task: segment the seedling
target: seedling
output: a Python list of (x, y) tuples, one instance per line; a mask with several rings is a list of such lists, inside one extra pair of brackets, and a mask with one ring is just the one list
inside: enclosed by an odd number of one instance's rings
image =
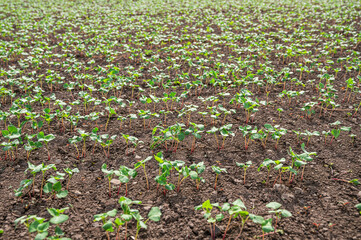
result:
[(109, 197), (111, 197), (111, 181), (113, 177), (114, 173), (114, 170), (107, 170), (107, 164), (104, 163), (101, 168), (102, 172), (107, 175), (106, 176), (108, 179), (109, 193)]
[(257, 170), (259, 171), (262, 169), (260, 168), (266, 167), (267, 171), (267, 179), (266, 183), (268, 186), (269, 182), (269, 177), (272, 164), (274, 165), (275, 163), (276, 162), (272, 160), (267, 158), (267, 159), (264, 160), (262, 164), (261, 164)]
[(245, 186), (246, 180), (246, 172), (248, 168), (252, 165), (252, 161), (248, 161), (245, 163), (240, 163), (236, 162), (236, 166), (241, 167), (239, 168), (243, 168), (244, 172), (244, 178), (243, 181)]
[(40, 132), (37, 134), (37, 138), (39, 142), (44, 142), (47, 150), (48, 156), (48, 160), (50, 160), (50, 153), (48, 147), (48, 143), (56, 138), (55, 137), (53, 134), (51, 134), (44, 136), (46, 135), (42, 132)]
[[(99, 214), (94, 215), (94, 222), (101, 221), (102, 221), (103, 225), (102, 228), (106, 231), (107, 239), (110, 240), (109, 232), (113, 232), (114, 231), (113, 227), (113, 223), (109, 220), (107, 221), (108, 218), (111, 218), (116, 216), (117, 212), (116, 208), (112, 210), (105, 213)], [(120, 218), (119, 220), (118, 218), (114, 221), (119, 223), (119, 229), (122, 224)], [(119, 231), (117, 228), (117, 240), (118, 238)]]
[(79, 173), (79, 169), (77, 168), (72, 169), (68, 168), (65, 168), (64, 170), (68, 175), (68, 180), (66, 189), (68, 190), (69, 188), (69, 184), (72, 177), (74, 173)]
[(222, 172), (227, 173), (227, 172), (226, 168), (221, 168), (217, 166), (213, 165), (212, 167), (213, 173), (214, 171), (216, 175), (214, 187), (215, 191), (217, 188), (216, 189), (217, 185), (218, 175), (222, 173)]
[(196, 212), (198, 210), (203, 210), (204, 214), (204, 217), (210, 225), (210, 231), (212, 240), (214, 240), (216, 239), (215, 232), (215, 225), (217, 221), (221, 221), (224, 219), (224, 215), (222, 214), (221, 213), (216, 215), (214, 219), (214, 217), (212, 217), (212, 211), (214, 207), (221, 209), (221, 208), (218, 203), (211, 204), (210, 201), (211, 200), (206, 200), (206, 201), (202, 203), (203, 204), (195, 207)]
[(134, 166), (134, 170), (140, 167), (141, 165), (142, 167), (145, 175), (147, 187), (148, 191), (149, 189), (149, 184), (146, 170), (145, 166), (146, 162), (147, 162), (153, 158), (154, 157), (150, 156), (145, 159), (137, 162)]
[[(44, 186), (44, 192), (47, 193), (52, 193), (54, 198), (55, 198), (55, 195), (58, 198), (64, 198), (68, 195), (68, 191), (66, 190), (62, 190), (62, 185), (60, 181), (64, 179), (65, 174), (63, 173), (56, 172), (57, 175), (56, 176), (52, 176), (48, 179), (46, 184)], [(49, 200), (51, 197), (50, 195)]]
[(228, 211), (229, 217), (229, 218), (222, 240), (223, 240), (226, 238), (226, 234), (230, 225), (232, 218), (235, 218), (240, 217), (242, 222), (241, 223), (241, 227), (240, 232), (237, 237), (236, 239), (238, 239), (242, 233), (244, 226), (247, 221), (249, 217), (249, 213), (250, 212), (246, 211), (246, 207), (243, 202), (239, 199), (237, 199), (231, 204), (233, 205), (231, 208), (229, 203), (225, 203), (222, 207), (222, 211)]
[(76, 147), (77, 155), (77, 159), (79, 159), (80, 155), (79, 148), (78, 150), (77, 143), (78, 143), (82, 141), (82, 138), (78, 136), (73, 136), (72, 138), (68, 139), (69, 143), (74, 145), (75, 149)]
[[(226, 137), (230, 136), (234, 136), (234, 134), (235, 133), (231, 132), (232, 124), (228, 124), (223, 126), (219, 129), (221, 136), (222, 134), (223, 140), (221, 148), (222, 150), (224, 147), (224, 145)], [(218, 145), (218, 142), (217, 143)]]
[(262, 233), (262, 235), (258, 237), (262, 237), (262, 240), (264, 240), (265, 234), (266, 233), (270, 233), (275, 231), (272, 225), (272, 218), (266, 219), (265, 219), (261, 216), (256, 215), (252, 214), (249, 214), (250, 219), (255, 223), (261, 225)]
[(279, 209), (282, 205), (280, 203), (276, 202), (271, 202), (266, 205), (266, 207), (273, 209), (268, 213), (275, 214), (276, 218), (276, 222), (274, 226), (275, 232), (277, 228), (277, 223), (282, 217), (284, 218), (291, 217), (292, 215), (290, 212), (284, 209)]
[(201, 162), (197, 164), (195, 163), (191, 165), (190, 166), (191, 172), (190, 170), (189, 174), (192, 180), (195, 180), (196, 184), (197, 190), (199, 190), (199, 186), (202, 181), (204, 183), (205, 181), (202, 176), (201, 178), (200, 175), (201, 174), (205, 171), (205, 167), (204, 162)]
[[(125, 183), (126, 187), (125, 196), (129, 195), (128, 194), (128, 189), (127, 185), (131, 178), (135, 178), (137, 175), (138, 174), (136, 170), (135, 172), (135, 169), (131, 169), (125, 166), (120, 166), (119, 170), (114, 171), (114, 174), (119, 177), (119, 179), (121, 183)], [(121, 186), (120, 184), (118, 191), (118, 195), (119, 195), (120, 187)]]
[(140, 214), (135, 215), (134, 218), (136, 219), (137, 223), (137, 229), (135, 237), (135, 240), (139, 239), (138, 238), (138, 235), (141, 228), (147, 229), (147, 227), (146, 223), (150, 220), (154, 221), (155, 222), (159, 222), (162, 214), (159, 208), (160, 207), (152, 207), (152, 208), (148, 214), (148, 217), (145, 221), (141, 221), (144, 219), (140, 216)]
[(186, 135), (192, 134), (193, 135), (193, 139), (191, 149), (191, 153), (193, 153), (196, 145), (196, 139), (200, 139), (201, 137), (200, 133), (202, 133), (204, 129), (204, 125), (200, 124), (198, 124), (190, 122), (191, 126), (185, 132)]

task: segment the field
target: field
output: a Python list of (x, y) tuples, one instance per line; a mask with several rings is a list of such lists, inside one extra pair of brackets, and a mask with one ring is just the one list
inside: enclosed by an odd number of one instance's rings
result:
[(141, 0), (137, 1), (109, 0), (66, 0), (60, 1), (0, 0), (0, 144), (0, 239), (12, 240), (21, 239), (107, 239), (212, 239), (361, 239), (361, 50), (361, 1), (284, 1)]

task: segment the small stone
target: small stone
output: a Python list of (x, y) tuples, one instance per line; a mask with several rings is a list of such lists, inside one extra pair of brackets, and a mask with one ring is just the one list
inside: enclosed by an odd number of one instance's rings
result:
[(77, 190), (75, 190), (74, 193), (78, 195), (81, 195), (81, 192)]
[(295, 194), (303, 194), (303, 190), (301, 188), (297, 187), (295, 187), (294, 190)]
[(120, 180), (116, 179), (112, 179), (110, 182), (112, 183), (110, 184), (119, 185), (121, 184)]
[(280, 191), (278, 192), (285, 191), (287, 188), (288, 187), (282, 184), (275, 184), (274, 187), (275, 190)]
[(281, 198), (285, 201), (291, 202), (295, 197), (293, 194), (287, 193), (285, 193), (281, 195)]
[(136, 155), (135, 158), (137, 160), (142, 158), (138, 155)]
[(61, 159), (57, 159), (53, 162), (55, 162), (55, 164), (60, 164), (62, 162)]

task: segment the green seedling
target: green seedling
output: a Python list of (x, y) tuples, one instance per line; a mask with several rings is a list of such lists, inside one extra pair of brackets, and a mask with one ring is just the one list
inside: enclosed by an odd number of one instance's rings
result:
[(90, 133), (88, 133), (81, 129), (77, 129), (77, 130), (81, 137), (83, 141), (82, 156), (85, 157), (86, 153), (86, 140), (88, 136), (89, 138)]
[(275, 232), (277, 228), (277, 223), (283, 218), (291, 217), (293, 215), (290, 212), (284, 209), (279, 209), (282, 205), (280, 203), (276, 202), (271, 202), (266, 205), (266, 207), (273, 209), (268, 213), (275, 214), (276, 218), (276, 221), (274, 227), (275, 231), (274, 229)]
[(72, 169), (68, 168), (64, 168), (66, 169), (62, 169), (68, 174), (68, 180), (66, 188), (68, 191), (69, 187), (70, 181), (72, 177), (74, 174), (75, 173), (79, 173), (79, 169), (77, 168)]
[(272, 218), (266, 219), (265, 219), (261, 216), (256, 215), (252, 214), (249, 214), (250, 219), (255, 223), (261, 225), (262, 233), (262, 235), (257, 237), (262, 237), (262, 240), (264, 240), (265, 235), (268, 233), (274, 232), (274, 229), (272, 225)]
[[(138, 173), (137, 172), (135, 169), (131, 169), (125, 166), (120, 166), (119, 170), (114, 171), (114, 174), (119, 177), (120, 182), (123, 183), (125, 183), (126, 187), (125, 194), (126, 197), (128, 194), (128, 182), (129, 182), (131, 178), (135, 178), (136, 177)], [(119, 195), (120, 191), (121, 184), (119, 186), (117, 195)]]
[(75, 146), (77, 153), (77, 159), (79, 159), (80, 155), (79, 148), (78, 150), (77, 143), (78, 143), (82, 141), (82, 138), (79, 136), (73, 136), (73, 137), (68, 139), (69, 143)]
[(243, 168), (244, 172), (244, 178), (243, 181), (245, 186), (246, 180), (246, 173), (248, 168), (252, 165), (252, 161), (248, 161), (245, 163), (240, 163), (236, 162), (236, 166), (241, 167), (239, 168)]
[(111, 197), (111, 181), (113, 177), (114, 173), (114, 170), (107, 170), (107, 164), (104, 163), (101, 168), (102, 172), (107, 175), (106, 176), (108, 179), (109, 193), (109, 197)]
[[(66, 190), (62, 190), (62, 186), (61, 181), (65, 179), (64, 178), (65, 174), (63, 173), (56, 172), (57, 175), (56, 176), (52, 176), (48, 179), (46, 184), (44, 185), (44, 189), (43, 189), (45, 193), (52, 193), (54, 198), (55, 198), (55, 195), (58, 198), (64, 198), (68, 195), (68, 191)], [(49, 200), (51, 197), (50, 195)]]
[(274, 165), (275, 163), (276, 162), (272, 160), (267, 158), (267, 159), (264, 160), (262, 164), (261, 164), (257, 170), (260, 171), (262, 167), (263, 168), (265, 167), (267, 170), (267, 179), (266, 183), (268, 186), (269, 182), (269, 177), (272, 164)]
[(55, 137), (53, 134), (51, 134), (45, 135), (44, 132), (40, 132), (37, 134), (37, 138), (39, 142), (44, 142), (47, 150), (48, 156), (48, 160), (50, 160), (50, 153), (48, 147), (48, 143), (56, 138)]
[(205, 167), (204, 162), (199, 162), (201, 163), (195, 163), (191, 165), (190, 166), (191, 172), (190, 170), (189, 174), (192, 180), (195, 180), (196, 184), (197, 190), (199, 190), (199, 186), (202, 181), (204, 183), (205, 181), (203, 177), (200, 177), (200, 173), (201, 174), (205, 171)]
[(214, 165), (211, 167), (213, 171), (216, 175), (214, 187), (215, 191), (217, 189), (217, 185), (218, 175), (222, 173), (222, 172), (227, 173), (227, 172), (226, 168), (221, 168), (217, 166)]
[(28, 135), (26, 136), (27, 142), (28, 143), (24, 145), (24, 148), (27, 152), (27, 160), (29, 160), (31, 152), (34, 150), (41, 148), (42, 146), (41, 142), (37, 141), (32, 141), (31, 139), (35, 137), (37, 135), (35, 134), (31, 134), (33, 135)]
[(147, 229), (147, 227), (146, 223), (150, 220), (154, 221), (155, 222), (159, 222), (162, 214), (159, 208), (160, 207), (152, 207), (149, 213), (148, 214), (148, 218), (144, 221), (140, 214), (135, 215), (134, 219), (135, 218), (137, 222), (137, 229), (135, 237), (135, 240), (137, 240), (138, 239), (138, 235), (141, 228)]
[[(94, 215), (94, 222), (101, 221), (102, 221), (103, 225), (102, 227), (105, 231), (107, 236), (107, 239), (110, 240), (109, 232), (114, 232), (113, 223), (109, 220), (107, 221), (108, 218), (112, 218), (116, 216), (117, 212), (116, 208), (112, 210), (105, 213), (99, 214)], [(118, 217), (115, 221), (117, 223), (119, 223), (119, 227), (117, 230), (117, 240), (119, 235), (119, 230), (120, 226), (124, 224), (121, 221)]]
[(215, 207), (221, 209), (221, 208), (218, 203), (211, 204), (210, 201), (211, 200), (206, 200), (206, 201), (202, 203), (203, 204), (195, 207), (196, 212), (198, 210), (203, 210), (204, 215), (203, 215), (204, 217), (210, 225), (210, 227), (211, 239), (214, 240), (216, 239), (215, 232), (215, 225), (217, 221), (219, 222), (223, 220), (224, 219), (224, 215), (222, 213), (218, 214), (214, 217), (212, 217), (212, 211), (214, 208)]
[(148, 191), (149, 189), (149, 184), (146, 170), (145, 166), (146, 162), (147, 162), (153, 158), (154, 157), (150, 156), (146, 158), (146, 159), (139, 161), (134, 165), (134, 169), (136, 169), (140, 167), (140, 165), (143, 169), (146, 181)]
[(246, 207), (243, 202), (239, 199), (237, 199), (232, 203), (233, 207), (232, 205), (231, 207), (229, 203), (224, 204), (222, 207), (222, 211), (228, 211), (229, 217), (229, 218), (222, 240), (223, 240), (226, 238), (226, 234), (229, 228), (232, 218), (236, 219), (236, 218), (240, 217), (241, 219), (241, 227), (240, 232), (237, 237), (236, 239), (237, 239), (241, 236), (244, 226), (247, 221), (249, 217), (249, 213), (250, 212), (246, 211)]

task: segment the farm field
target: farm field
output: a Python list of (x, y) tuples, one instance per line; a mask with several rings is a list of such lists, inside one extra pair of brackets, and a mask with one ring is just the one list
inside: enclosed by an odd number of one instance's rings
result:
[(76, 1), (0, 0), (0, 189), (0, 239), (12, 240), (21, 239), (96, 239), (172, 239), (177, 240), (200, 239), (361, 239), (361, 21), (361, 1), (274, 1), (146, 0), (132, 1), (112, 0)]

